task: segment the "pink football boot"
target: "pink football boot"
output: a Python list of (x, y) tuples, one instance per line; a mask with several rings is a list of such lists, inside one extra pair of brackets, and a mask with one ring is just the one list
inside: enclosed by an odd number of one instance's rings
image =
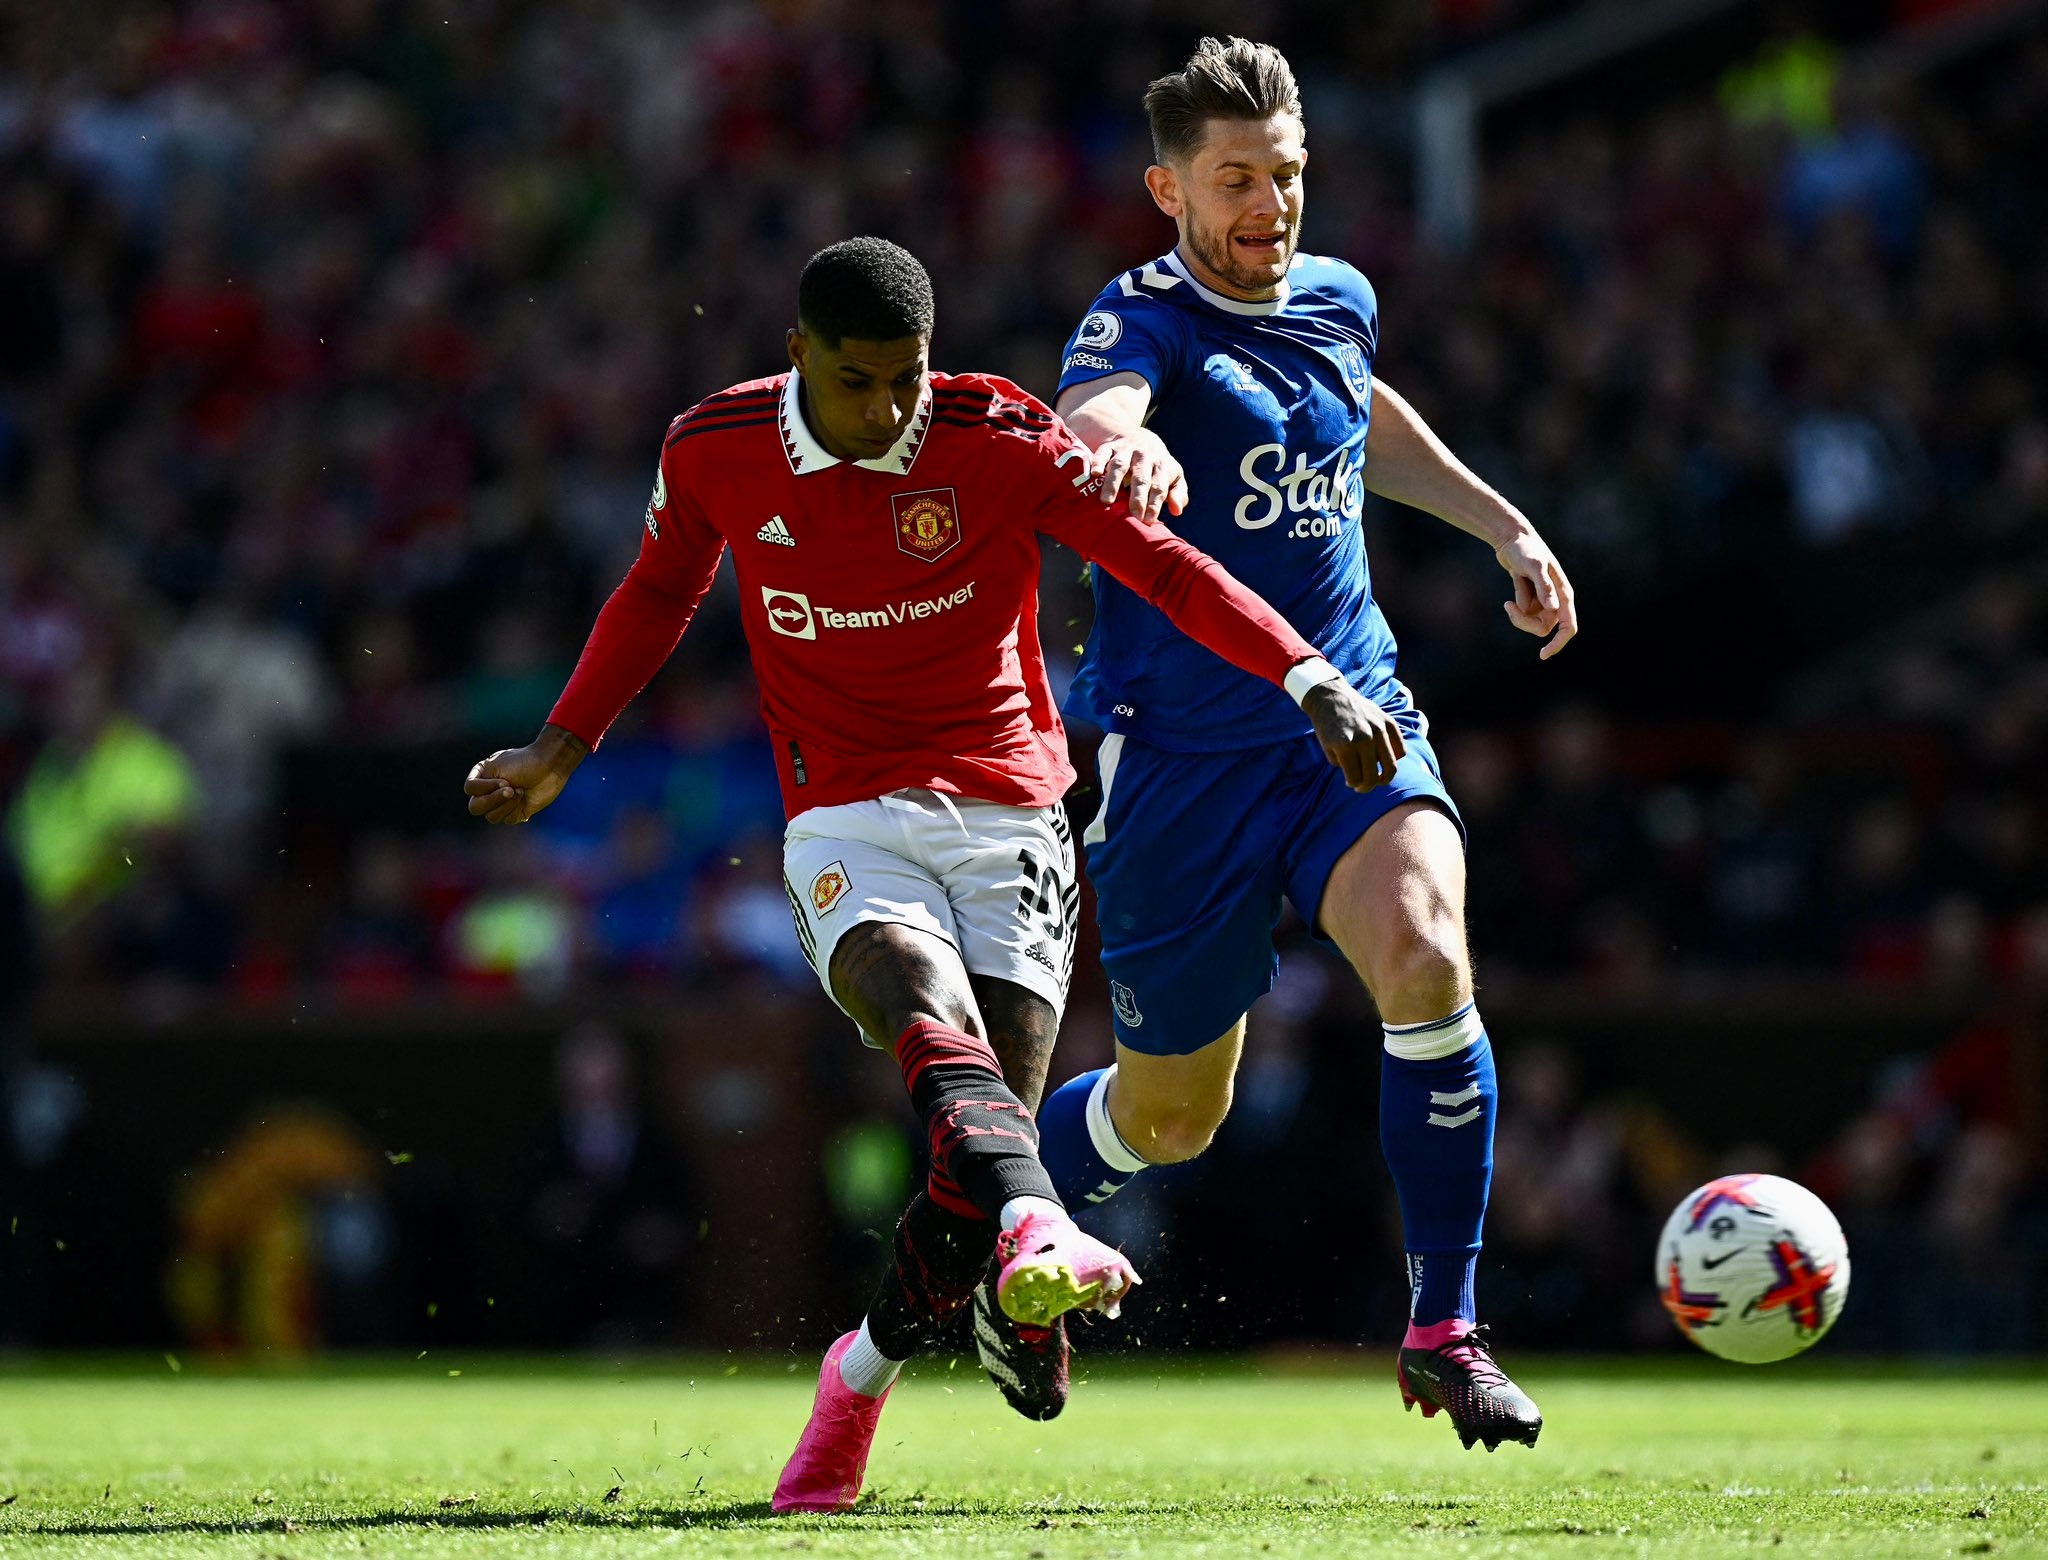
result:
[(776, 1512), (833, 1512), (851, 1510), (859, 1498), (871, 1446), (889, 1390), (870, 1398), (846, 1387), (839, 1368), (841, 1358), (859, 1335), (851, 1331), (837, 1340), (825, 1354), (811, 1417), (775, 1488), (771, 1508)]
[(1061, 1316), (1075, 1309), (1094, 1308), (1113, 1318), (1130, 1289), (1141, 1281), (1130, 1262), (1118, 1251), (1084, 1232), (1067, 1215), (1034, 1212), (999, 1237), (998, 1258), (1003, 1264), (997, 1283), (997, 1300), (1004, 1313), (1015, 1322), (1028, 1327), (1049, 1327)]

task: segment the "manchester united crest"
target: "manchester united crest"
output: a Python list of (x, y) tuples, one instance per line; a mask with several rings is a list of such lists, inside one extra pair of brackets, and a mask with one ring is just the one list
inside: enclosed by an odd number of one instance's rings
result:
[(895, 523), (897, 545), (901, 551), (928, 562), (936, 560), (956, 547), (962, 539), (955, 492), (951, 487), (892, 495), (890, 500)]
[(810, 898), (817, 913), (823, 915), (837, 903), (851, 885), (843, 862), (834, 861), (815, 875), (810, 887)]

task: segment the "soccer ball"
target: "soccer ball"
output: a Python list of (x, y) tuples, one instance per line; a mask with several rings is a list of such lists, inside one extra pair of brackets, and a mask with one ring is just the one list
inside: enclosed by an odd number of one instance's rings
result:
[(1739, 1174), (1711, 1180), (1685, 1197), (1667, 1220), (1659, 1243), (1656, 1280), (1662, 1302), (1681, 1332), (1708, 1352), (1739, 1363), (1756, 1364), (1781, 1361), (1808, 1348), (1826, 1333), (1841, 1310), (1850, 1282), (1850, 1263), (1843, 1234), (1829, 1207), (1804, 1187), (1775, 1175)]

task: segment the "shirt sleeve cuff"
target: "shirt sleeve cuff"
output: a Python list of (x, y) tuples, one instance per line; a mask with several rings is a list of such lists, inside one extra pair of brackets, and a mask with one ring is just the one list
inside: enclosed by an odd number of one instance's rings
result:
[(1324, 658), (1314, 657), (1296, 663), (1285, 675), (1283, 687), (1299, 706), (1311, 690), (1329, 681), (1342, 679), (1343, 675), (1338, 669)]

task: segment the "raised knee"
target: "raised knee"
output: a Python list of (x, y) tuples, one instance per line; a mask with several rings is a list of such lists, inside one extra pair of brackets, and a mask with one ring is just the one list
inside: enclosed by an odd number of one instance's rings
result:
[(1193, 1159), (1209, 1148), (1228, 1110), (1228, 1097), (1220, 1101), (1192, 1101), (1134, 1111), (1130, 1120), (1117, 1119), (1117, 1129), (1128, 1148), (1153, 1165), (1178, 1163)]
[(1419, 930), (1390, 949), (1372, 986), (1381, 1009), (1409, 1013), (1426, 1012), (1431, 1018), (1450, 1013), (1463, 1000), (1470, 987), (1469, 961), (1462, 929), (1454, 919), (1445, 918)]

